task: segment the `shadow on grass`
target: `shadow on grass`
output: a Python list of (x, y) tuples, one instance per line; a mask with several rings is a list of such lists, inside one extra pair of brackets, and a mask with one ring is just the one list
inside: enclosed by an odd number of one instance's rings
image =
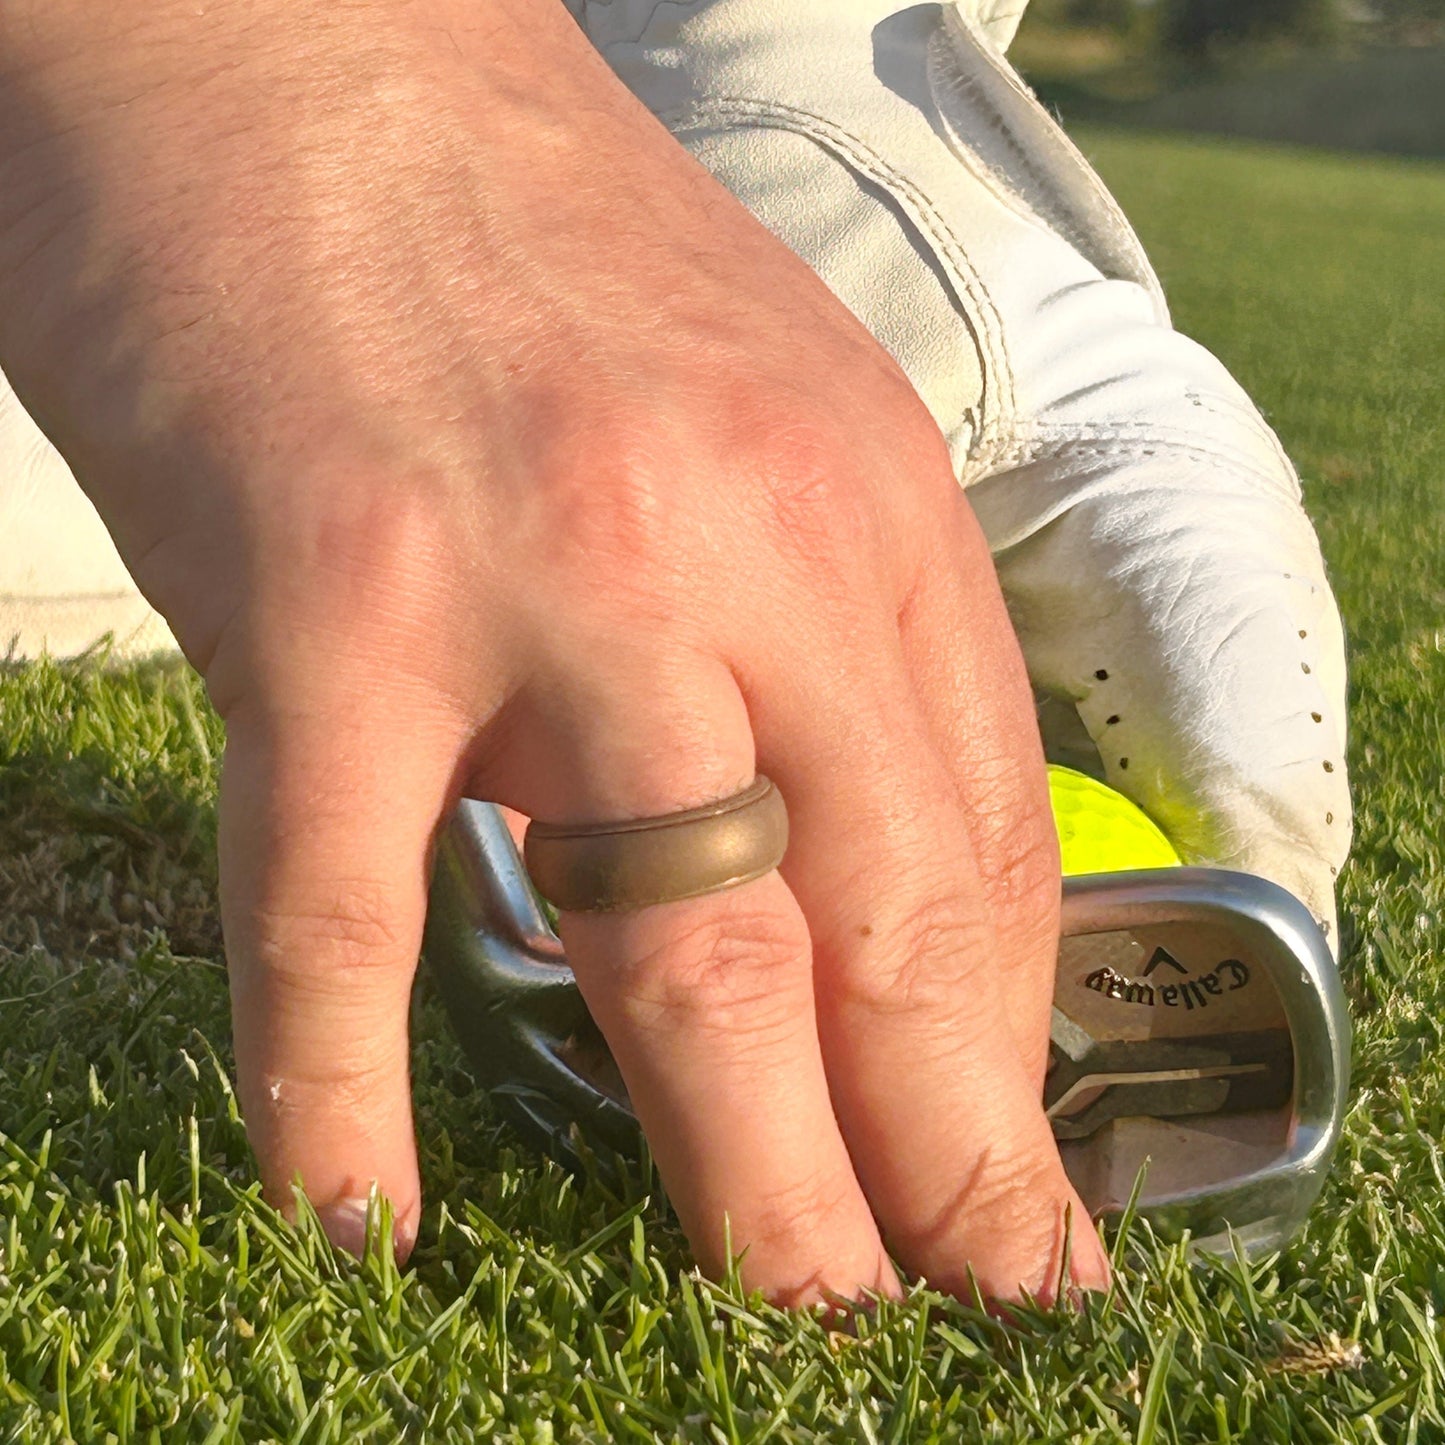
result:
[(140, 1153), (174, 1155), (180, 1144), (174, 1128), (155, 1127), (196, 1085), (183, 1055), (205, 1059), (196, 1031), (226, 1048), (226, 986), (215, 884), (215, 764), (222, 734), (193, 675), (173, 664), (112, 669), (103, 652), (75, 661), (0, 664), (0, 1121), (13, 1149), (43, 1151), (56, 1178), (101, 1191), (133, 1173)]
[[(99, 1199), (141, 1171), (163, 1200), (178, 1206), (190, 1190), (189, 1115), (197, 1117), (200, 1158), (245, 1188), (256, 1172), (236, 1111), (228, 991), (217, 897), (216, 788), (224, 732), (193, 672), (178, 662), (110, 667), (103, 650), (73, 662), (0, 663), (0, 1183), (9, 1154), (49, 1188)], [(495, 1119), (452, 1035), (430, 974), (422, 969), (412, 996), (413, 1098), (427, 1198), (460, 1216), (465, 1200), (490, 1197), (499, 1158), (530, 1157)], [(230, 1206), (213, 1189), (208, 1202), (218, 1211)]]
[(221, 727), (208, 710), (198, 682), (174, 664), (115, 670), (89, 658), (78, 663), (6, 664), (0, 671), (0, 949), (42, 948), (60, 958), (134, 957), (146, 933), (163, 928), (176, 953), (220, 958), (221, 942), (216, 902), (215, 786)]

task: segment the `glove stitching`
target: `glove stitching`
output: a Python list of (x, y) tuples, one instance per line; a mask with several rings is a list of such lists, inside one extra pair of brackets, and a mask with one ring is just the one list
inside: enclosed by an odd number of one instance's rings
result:
[[(964, 73), (960, 66), (945, 69), (946, 61), (939, 60), (941, 38), (947, 60), (957, 61), (956, 54), (949, 45), (949, 36), (935, 37), (929, 48), (929, 81), (936, 100), (941, 92), (951, 92), (966, 99), (984, 112), (992, 131), (1005, 146), (1018, 168), (1044, 193), (1048, 192), (1050, 181), (1015, 134), (976, 76)], [(1063, 219), (1044, 221), (999, 173), (963, 142), (947, 109), (940, 100), (939, 109), (954, 157), (977, 175), (975, 161), (985, 174), (977, 177), (1002, 197), (1017, 216), (1065, 240), (1075, 251), (1087, 256), (1089, 239), (1078, 225)]]
[(1247, 427), (1274, 453), (1281, 464), (1293, 476), (1295, 471), (1293, 464), (1274, 430), (1252, 404), (1235, 402), (1188, 387), (1185, 392), (1186, 399), (1200, 409), (1234, 424)]
[[(957, 60), (957, 72), (984, 98), (976, 78), (966, 75), (960, 56), (961, 47), (981, 57), (1007, 90), (1022, 100), (1055, 149), (1060, 151), (1083, 179), (1093, 202), (1104, 212), (1109, 239), (1119, 252), (1113, 259), (1121, 263), (1121, 278), (1131, 280), (1147, 292), (1160, 325), (1169, 325), (1169, 310), (1163, 288), (1135, 231), (1124, 212), (1086, 157), (1009, 61), (990, 41), (980, 45), (979, 36), (962, 14), (956, 2), (943, 6), (942, 29)], [(1096, 249), (1080, 229), (1071, 225), (1075, 247), (1083, 256), (1094, 258)], [(1041, 174), (1030, 156), (1023, 159), (1042, 186), (1043, 194), (1048, 195), (1054, 188), (1052, 180)], [(1013, 139), (1013, 127), (998, 105), (987, 103)], [(940, 114), (949, 133), (957, 129), (941, 104)], [(1059, 229), (1057, 222), (1049, 221), (1050, 229)], [(1113, 268), (1099, 266), (1102, 274)]]
[(1191, 439), (1193, 433), (1145, 423), (1120, 423), (1052, 429), (1044, 425), (1035, 425), (1016, 434), (1014, 449), (1000, 460), (999, 470), (1009, 470), (1046, 461), (1065, 462), (1069, 457), (1108, 455), (1123, 459), (1144, 459), (1167, 451), (1251, 475), (1272, 491), (1283, 491), (1297, 503), (1303, 499), (1297, 476), (1282, 452), (1278, 453), (1285, 468), (1283, 478), (1246, 454), (1217, 446), (1205, 446)]

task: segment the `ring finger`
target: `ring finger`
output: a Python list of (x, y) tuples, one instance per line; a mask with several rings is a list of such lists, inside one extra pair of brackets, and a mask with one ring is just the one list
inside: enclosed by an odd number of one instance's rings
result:
[[(864, 1292), (897, 1293), (897, 1282), (833, 1114), (818, 1038), (809, 935), (801, 909), (776, 871), (721, 892), (626, 911), (598, 912), (559, 909), (560, 933), (583, 995), (611, 1047), (677, 1213), (703, 1268), (720, 1273), (731, 1250), (741, 1253), (743, 1281), (782, 1303), (801, 1304)], [(565, 671), (569, 687), (533, 687), (508, 720), (482, 793), (550, 824), (593, 824), (662, 816), (733, 795), (754, 778), (756, 767), (749, 720), (736, 684), (722, 663), (621, 656), (614, 645), (608, 676), (584, 698), (577, 696), (578, 669)]]

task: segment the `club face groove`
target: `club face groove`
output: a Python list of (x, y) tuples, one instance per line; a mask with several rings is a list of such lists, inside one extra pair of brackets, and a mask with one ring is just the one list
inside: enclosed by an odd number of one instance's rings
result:
[[(1349, 1021), (1338, 973), (1323, 937), (1305, 907), (1282, 888), (1249, 875), (1211, 869), (1173, 868), (1066, 879), (1045, 1104), (1068, 1174), (1093, 1215), (1121, 1212), (1145, 1169), (1137, 1207), (1166, 1238), (1186, 1232), (1204, 1248), (1227, 1248), (1230, 1229), (1253, 1253), (1275, 1248), (1298, 1229), (1322, 1186), (1339, 1137), (1348, 1083)], [(433, 882), (423, 949), (454, 1027), (481, 1083), (532, 1142), (565, 1161), (584, 1149), (598, 1157), (638, 1155), (642, 1140), (619, 1073), (583, 1002), (500, 814), (489, 804), (465, 802), (441, 841)]]

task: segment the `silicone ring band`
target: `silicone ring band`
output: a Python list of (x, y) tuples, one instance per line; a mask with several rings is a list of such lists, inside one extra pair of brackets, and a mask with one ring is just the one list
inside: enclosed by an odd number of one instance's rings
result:
[(734, 795), (703, 806), (658, 817), (599, 824), (548, 824), (534, 820), (528, 827), (524, 847), (525, 863), (536, 889), (560, 911), (603, 912), (632, 910), (720, 891), (763, 876), (778, 866), (787, 850), (788, 822), (785, 804), (770, 780), (760, 774), (748, 787)]

